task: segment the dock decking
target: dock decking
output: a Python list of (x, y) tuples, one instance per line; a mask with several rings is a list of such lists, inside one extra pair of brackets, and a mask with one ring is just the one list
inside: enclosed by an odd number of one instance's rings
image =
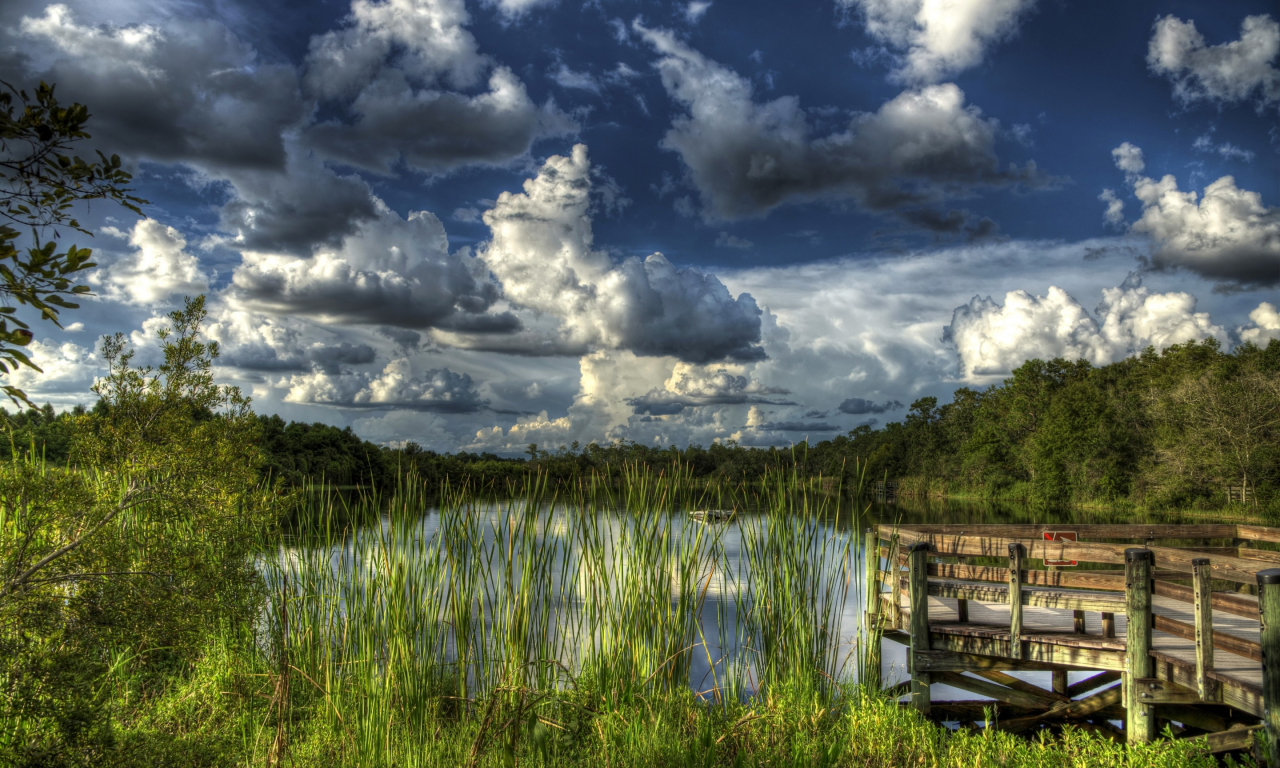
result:
[[(889, 639), (909, 646), (910, 704), (930, 716), (964, 725), (985, 720), (990, 701), (932, 702), (929, 687), (936, 682), (997, 700), (998, 718), (986, 725), (1016, 732), (1057, 727), (1065, 723), (1136, 743), (1150, 740), (1169, 726), (1178, 737), (1203, 738), (1210, 752), (1249, 749), (1280, 768), (1280, 553), (1257, 545), (1280, 542), (1280, 529), (1238, 525), (908, 525), (867, 530), (869, 618)], [(1051, 671), (1052, 691), (1013, 677), (1008, 671)], [(1067, 671), (1096, 671), (1100, 674), (1068, 686)], [(1269, 736), (1260, 752), (1253, 735), (1261, 730)]]

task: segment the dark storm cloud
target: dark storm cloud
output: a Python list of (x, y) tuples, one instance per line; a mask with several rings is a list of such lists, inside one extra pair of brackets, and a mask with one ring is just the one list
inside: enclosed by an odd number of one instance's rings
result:
[(59, 100), (91, 104), (93, 143), (131, 158), (170, 163), (187, 163), (215, 171), (231, 169), (283, 169), (287, 158), (282, 133), (305, 118), (310, 108), (301, 95), (294, 67), (260, 62), (255, 51), (215, 20), (168, 21), (163, 29), (145, 24), (123, 28), (80, 25), (66, 5), (50, 5), (41, 17), (23, 17), (18, 32), (29, 41), (48, 46), (55, 55), (47, 70), (28, 73), (6, 71), (4, 79), (14, 83), (42, 79), (57, 84)]
[(759, 430), (766, 431), (797, 432), (831, 432), (842, 431), (841, 427), (823, 422), (803, 422), (785, 421), (783, 422), (768, 422), (760, 426)]
[(464, 250), (450, 254), (443, 225), (429, 212), (414, 212), (405, 218), (384, 209), (380, 217), (364, 224), (337, 247), (318, 249), (311, 257), (298, 257), (287, 254), (244, 252), (242, 264), (236, 268), (228, 294), (235, 301), (261, 311), (284, 315), (304, 315), (330, 322), (366, 324), (405, 329), (437, 328), (491, 334), (511, 333), (519, 329), (519, 321), (509, 313), (494, 315), (484, 314), (499, 297), (499, 287), (484, 278), (483, 267)]
[(227, 175), (238, 195), (221, 207), (220, 216), (222, 228), (233, 235), (232, 245), (247, 250), (273, 251), (307, 255), (316, 247), (338, 245), (345, 237), (356, 233), (361, 224), (378, 217), (378, 207), (367, 184), (356, 176), (339, 176), (308, 159), (290, 160), (288, 173), (233, 171)]
[(687, 407), (752, 404), (780, 406), (797, 405), (792, 401), (769, 399), (760, 394), (786, 394), (788, 390), (772, 388), (760, 388), (751, 393), (741, 392), (733, 392), (704, 396), (689, 396), (660, 391), (654, 391), (640, 397), (629, 398), (625, 401), (637, 414), (670, 415), (680, 413)]
[(547, 136), (576, 133), (578, 125), (551, 103), (538, 108), (530, 99), (521, 81), (506, 67), (495, 70), (490, 80), (489, 91), (475, 96), (432, 90), (415, 90), (400, 73), (388, 72), (364, 89), (350, 106), (353, 122), (327, 121), (306, 131), (306, 144), (329, 160), (385, 175), (393, 174), (398, 162), (425, 173), (443, 173), (470, 164), (502, 165), (527, 153), (535, 140)]
[(860, 398), (848, 398), (837, 407), (840, 412), (851, 415), (874, 414), (882, 414), (892, 410), (898, 410), (904, 407), (902, 403), (895, 400), (889, 400), (882, 404)]
[(989, 240), (1001, 239), (998, 223), (989, 218), (983, 217), (975, 221), (971, 213), (965, 210), (951, 209), (944, 214), (940, 210), (929, 208), (899, 210), (895, 214), (908, 224), (943, 237), (955, 237), (962, 236), (967, 242), (974, 243)]
[(964, 103), (964, 94), (952, 83), (905, 91), (875, 112), (857, 115), (843, 132), (817, 137), (797, 98), (788, 96), (766, 103), (754, 102), (750, 81), (678, 41), (669, 31), (647, 29), (637, 23), (635, 27), (662, 56), (655, 65), (670, 96), (689, 111), (675, 119), (662, 144), (680, 155), (704, 202), (704, 216), (720, 220), (762, 215), (784, 203), (821, 199), (850, 199), (867, 211), (893, 212), (948, 198), (970, 196), (982, 188), (1043, 187), (1054, 183), (1029, 162), (1024, 167), (1001, 167), (993, 149), (1000, 125), (982, 116), (980, 109)]
[[(326, 159), (384, 175), (392, 175), (400, 163), (425, 173), (440, 174), (468, 164), (502, 165), (526, 154), (534, 141), (542, 137), (575, 133), (579, 126), (550, 101), (540, 107), (530, 99), (523, 83), (508, 67), (496, 66), (488, 77), (488, 90), (470, 96), (467, 92), (493, 64), (490, 57), (480, 54), (474, 37), (466, 27), (471, 19), (462, 0), (388, 0), (354, 3), (343, 27), (313, 38), (307, 60), (306, 86), (318, 99), (339, 106), (345, 114), (312, 127), (306, 134), (306, 144)], [(460, 90), (442, 89), (445, 82)]]
[(305, 349), (297, 350), (293, 355), (282, 357), (277, 350), (261, 344), (237, 345), (231, 352), (220, 355), (219, 364), (250, 371), (271, 372), (301, 372), (315, 369), (331, 374), (337, 374), (344, 365), (358, 365), (372, 363), (376, 358), (376, 352), (371, 346), (364, 344), (352, 345), (348, 341), (333, 345), (317, 344)]
[(452, 414), (475, 413), (489, 405), (480, 395), (470, 375), (457, 373), (447, 368), (433, 369), (415, 375), (408, 360), (402, 358), (391, 361), (381, 373), (344, 373), (332, 374), (317, 370), (307, 374), (292, 377), (285, 400), (289, 402), (372, 410), (403, 409)]

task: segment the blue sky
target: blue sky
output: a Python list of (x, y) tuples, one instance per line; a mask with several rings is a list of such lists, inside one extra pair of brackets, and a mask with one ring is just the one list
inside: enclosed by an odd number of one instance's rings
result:
[(521, 451), (525, 445), (632, 439), (655, 444), (785, 444), (897, 418), (915, 398), (993, 384), (1028, 357), (1082, 357), (1100, 365), (1155, 347), (1215, 336), (1225, 346), (1280, 337), (1280, 127), (1280, 27), (1272, 3), (1139, 2), (1107, 5), (1025, 0), (824, 0), (807, 4), (509, 0), (363, 0), (319, 3), (8, 3), (0, 13), (0, 78), (13, 83), (56, 82), (60, 96), (90, 105), (94, 146), (123, 155), (150, 205), (142, 222), (100, 206), (88, 212), (101, 267), (89, 279), (96, 292), (65, 333), (46, 327), (34, 348), (46, 375), (15, 375), (34, 397), (63, 407), (90, 400), (102, 333), (129, 332), (146, 360), (163, 314), (194, 292), (210, 297), (209, 332), (223, 347), (219, 378), (252, 394), (257, 411), (351, 426), (375, 442), (415, 441), (440, 450)]

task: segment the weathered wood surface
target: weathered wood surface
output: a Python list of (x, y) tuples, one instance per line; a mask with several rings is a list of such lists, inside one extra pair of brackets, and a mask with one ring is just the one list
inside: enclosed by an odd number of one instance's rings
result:
[[(913, 524), (902, 528), (918, 532), (957, 535), (967, 534), (1009, 538), (1042, 539), (1044, 532), (1057, 531), (1075, 532), (1081, 539), (1091, 540), (1112, 539), (1127, 539), (1139, 541), (1150, 539), (1177, 540), (1181, 541), (1244, 538), (1265, 541), (1280, 541), (1280, 529), (1228, 524), (1202, 524), (1198, 525), (1166, 524), (966, 524)], [(896, 527), (882, 524), (878, 530), (886, 537)], [(1256, 533), (1245, 535), (1239, 531), (1245, 527)]]
[[(1122, 570), (1098, 571), (1048, 571), (1031, 569), (1023, 571), (1023, 585), (1058, 587), (1066, 589), (1081, 589), (1122, 593), (1124, 589), (1124, 578)], [(1008, 567), (946, 564), (928, 565), (929, 576), (952, 580), (1005, 583), (1008, 576)], [(1212, 594), (1213, 609), (1251, 619), (1258, 617), (1258, 605), (1256, 596), (1241, 593), (1217, 591)], [(1189, 603), (1195, 601), (1191, 585), (1162, 580), (1158, 571), (1153, 593), (1158, 596), (1167, 597)], [(892, 578), (891, 574), (881, 571), (878, 578), (883, 582)], [(887, 556), (887, 548), (882, 547), (881, 551)], [(1193, 574), (1185, 574), (1189, 580)], [(902, 565), (906, 565), (904, 557)]]
[[(932, 533), (922, 530), (925, 526), (895, 529), (902, 545), (907, 546), (917, 543), (927, 543), (933, 552), (947, 556), (1007, 557), (1009, 544), (1023, 544), (1027, 559), (1050, 560), (1073, 560), (1081, 562), (1108, 564), (1123, 564), (1126, 545), (1085, 541), (1081, 542), (1035, 540), (985, 535), (971, 535)], [(1222, 556), (1213, 559), (1211, 567), (1213, 578), (1247, 584), (1255, 584), (1257, 572), (1268, 567), (1269, 563), (1237, 557)], [(1192, 562), (1199, 555), (1189, 550), (1168, 547), (1150, 546), (1157, 568), (1190, 575), (1193, 571)], [(881, 536), (894, 529), (890, 526), (880, 526)]]
[[(1072, 611), (1028, 605), (1023, 608), (1023, 636), (1027, 661), (1083, 669), (1123, 671), (1127, 622), (1122, 610), (1114, 614), (1115, 638), (1103, 638), (1100, 613), (1086, 612), (1086, 635), (1075, 634)], [(969, 600), (969, 622), (958, 624), (954, 598), (929, 596), (930, 649), (979, 655), (1010, 657), (1008, 604)], [(1222, 702), (1260, 717), (1262, 710), (1262, 669), (1258, 662), (1223, 649), (1217, 642), (1223, 635), (1259, 642), (1260, 622), (1218, 611), (1213, 611), (1215, 644), (1218, 648), (1209, 677), (1222, 685)], [(1193, 689), (1197, 687), (1195, 640), (1157, 630), (1153, 633), (1152, 655), (1157, 662), (1156, 677)], [(1193, 605), (1157, 596), (1152, 600), (1155, 614), (1194, 626)], [(904, 620), (910, 615), (905, 599), (901, 607)], [(887, 603), (892, 599), (887, 592), (880, 597)]]
[[(1108, 737), (1140, 742), (1154, 737), (1158, 723), (1172, 722), (1175, 735), (1202, 737), (1213, 751), (1249, 747), (1256, 720), (1280, 711), (1280, 673), (1264, 668), (1263, 659), (1280, 654), (1262, 648), (1280, 647), (1280, 630), (1270, 640), (1263, 638), (1259, 599), (1247, 593), (1262, 588), (1263, 576), (1280, 586), (1280, 551), (1280, 528), (1231, 525), (1137, 525), (937, 525), (881, 526), (866, 533), (868, 596), (881, 607), (868, 610), (887, 617), (885, 638), (909, 642), (915, 650), (908, 655), (915, 706), (928, 711), (930, 683), (992, 698), (995, 702), (935, 702), (934, 716), (972, 728), (994, 706), (1001, 728), (1027, 731), (1064, 719)], [(1053, 684), (1036, 685), (1015, 675), (1030, 671), (1050, 671)], [(1044, 540), (1048, 531), (1074, 532), (1078, 541)], [(1042, 563), (1074, 559), (1081, 567), (1044, 569)], [(1068, 671), (1093, 672), (1092, 677), (1069, 684)], [(1280, 600), (1275, 601), (1273, 625), (1280, 626)], [(1280, 715), (1269, 725), (1280, 737)], [(1106, 720), (1126, 720), (1124, 732)], [(1232, 591), (1223, 591), (1223, 581), (1233, 582)], [(884, 557), (884, 570), (872, 570)]]

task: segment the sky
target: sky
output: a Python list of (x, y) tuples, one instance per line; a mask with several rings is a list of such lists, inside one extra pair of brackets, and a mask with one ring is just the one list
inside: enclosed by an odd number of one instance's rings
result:
[(348, 427), (375, 443), (519, 455), (526, 448), (630, 440), (652, 445), (788, 445), (900, 419), (915, 400), (996, 384), (1027, 359), (1061, 357), (1105, 365), (1144, 350), (1213, 337), (1227, 349), (1280, 337), (1280, 24), (1273, 1), (817, 0), (793, 3), (621, 0), (344, 0), (245, 3), (228, 0), (11, 2), (0, 7), (0, 80), (22, 86), (55, 82), (60, 100), (85, 102), (92, 115), (82, 152), (119, 153), (147, 201), (144, 219), (100, 203), (83, 214), (98, 265), (86, 278), (94, 295), (65, 316), (65, 331), (40, 322), (30, 351), (44, 371), (9, 374), (37, 402), (92, 404), (103, 334), (126, 333), (143, 363), (158, 359), (155, 332), (186, 296), (207, 295), (206, 334), (220, 344), (217, 379), (251, 395), (256, 412)]

